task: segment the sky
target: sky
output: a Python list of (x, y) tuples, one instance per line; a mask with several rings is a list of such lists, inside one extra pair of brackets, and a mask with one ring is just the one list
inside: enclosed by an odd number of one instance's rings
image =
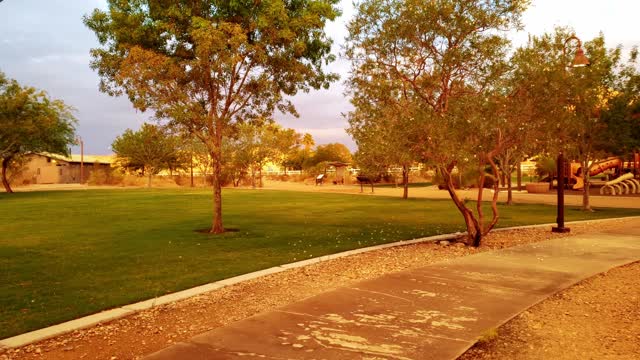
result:
[[(109, 154), (112, 141), (127, 128), (136, 129), (148, 119), (149, 114), (137, 112), (125, 97), (114, 98), (98, 91), (99, 76), (89, 67), (90, 49), (99, 46), (95, 36), (82, 22), (82, 16), (89, 13), (95, 8), (106, 8), (106, 0), (0, 0), (0, 69), (6, 76), (17, 80), (23, 85), (28, 85), (47, 91), (51, 97), (62, 100), (75, 108), (75, 115), (79, 122), (76, 132), (83, 138), (86, 154)], [(586, 42), (603, 31), (608, 47), (621, 45), (626, 49), (640, 45), (640, 32), (634, 29), (640, 9), (640, 0), (533, 0), (523, 19), (525, 30), (509, 35), (515, 46), (526, 43), (528, 34), (538, 35), (552, 31), (555, 26), (568, 26), (574, 29), (577, 36)], [(344, 143), (353, 151), (357, 146), (344, 130), (348, 125), (342, 114), (351, 110), (342, 82), (348, 77), (349, 63), (339, 56), (346, 34), (345, 25), (354, 13), (351, 0), (342, 0), (339, 6), (344, 14), (339, 19), (326, 25), (326, 32), (334, 41), (333, 51), (339, 58), (326, 69), (340, 74), (341, 80), (333, 84), (330, 89), (299, 94), (292, 99), (299, 113), (299, 118), (275, 114), (276, 121), (282, 125), (313, 136), (317, 144), (336, 142)], [(73, 152), (80, 152), (75, 146)]]

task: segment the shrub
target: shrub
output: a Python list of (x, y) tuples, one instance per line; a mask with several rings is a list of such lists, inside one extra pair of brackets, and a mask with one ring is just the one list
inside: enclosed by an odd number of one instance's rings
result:
[[(470, 169), (466, 170), (463, 170), (461, 176), (457, 172), (452, 174), (452, 178), (455, 189), (466, 188), (478, 188), (478, 183), (479, 173), (477, 169)], [(441, 189), (445, 189), (446, 185), (444, 179), (439, 173), (435, 173), (431, 181)], [(486, 173), (485, 174), (484, 188), (492, 188), (495, 183), (495, 178), (492, 174)]]
[(121, 173), (111, 168), (99, 167), (94, 167), (94, 170), (90, 174), (89, 178), (86, 182), (90, 185), (122, 185), (125, 176)]
[(535, 167), (535, 171), (540, 180), (546, 177), (552, 178), (556, 171), (556, 160), (551, 157), (540, 157), (537, 161)]
[(477, 341), (478, 343), (483, 345), (493, 341), (498, 338), (498, 333), (497, 329), (492, 327), (486, 330), (478, 337)]

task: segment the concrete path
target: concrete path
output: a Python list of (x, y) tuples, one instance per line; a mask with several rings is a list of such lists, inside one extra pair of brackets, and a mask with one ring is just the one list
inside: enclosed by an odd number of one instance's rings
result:
[(591, 276), (640, 259), (640, 224), (608, 234), (597, 233), (588, 236), (570, 237), (474, 255), (409, 271), (391, 274), (326, 293), (196, 336), (187, 343), (179, 343), (152, 355), (147, 359), (426, 359), (454, 359), (467, 350), (487, 329), (499, 326), (526, 309), (553, 294)]

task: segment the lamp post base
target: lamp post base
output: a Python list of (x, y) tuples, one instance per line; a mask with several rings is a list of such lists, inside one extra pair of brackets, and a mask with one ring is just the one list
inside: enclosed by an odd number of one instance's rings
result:
[(552, 232), (557, 233), (568, 233), (570, 232), (570, 228), (564, 227), (552, 227)]

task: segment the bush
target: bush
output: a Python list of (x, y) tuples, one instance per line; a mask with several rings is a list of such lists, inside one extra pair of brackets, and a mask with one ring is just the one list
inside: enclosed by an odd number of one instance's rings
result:
[(96, 167), (90, 174), (89, 178), (87, 182), (90, 185), (121, 185), (124, 179), (124, 175), (114, 169), (101, 167)]
[[(179, 186), (190, 186), (191, 184), (191, 176), (189, 175), (185, 175), (182, 174), (178, 175), (174, 175), (173, 178), (174, 182)], [(194, 185), (196, 180), (194, 177)]]
[[(452, 178), (455, 189), (466, 188), (478, 188), (478, 183), (479, 173), (477, 169), (467, 169), (469, 170), (464, 170), (460, 176), (457, 172), (452, 174)], [(446, 189), (446, 185), (444, 180), (440, 173), (436, 172), (432, 178), (432, 182), (437, 185), (439, 189)], [(495, 183), (495, 177), (487, 172), (485, 175), (484, 188), (492, 188)]]
[(540, 180), (546, 177), (552, 178), (555, 173), (557, 169), (556, 164), (556, 160), (551, 157), (540, 157), (537, 161), (535, 167), (535, 171)]
[(147, 186), (147, 179), (140, 176), (135, 175), (125, 174), (122, 181), (120, 185), (125, 186)]

